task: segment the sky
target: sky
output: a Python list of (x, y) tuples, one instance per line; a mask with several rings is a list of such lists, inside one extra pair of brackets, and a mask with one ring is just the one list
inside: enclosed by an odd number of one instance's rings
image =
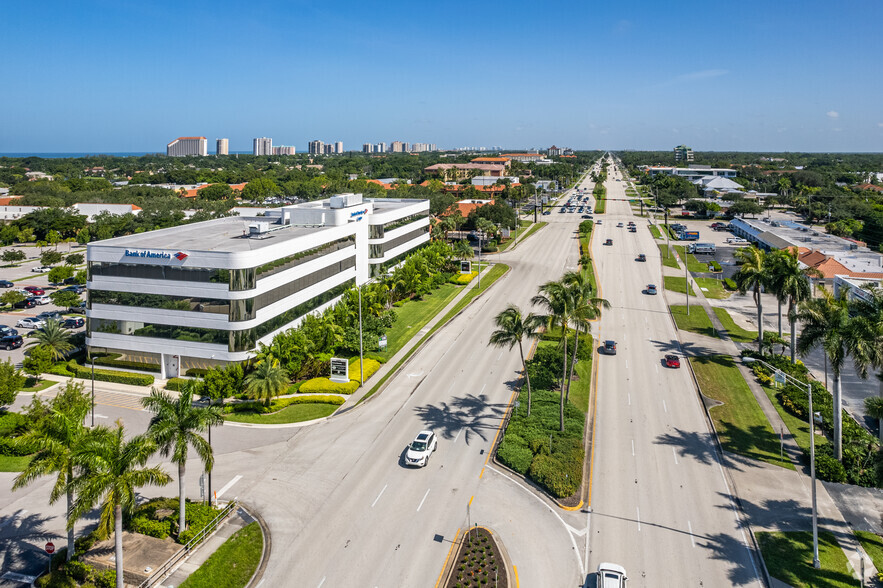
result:
[(228, 137), (231, 151), (250, 151), (253, 137), (272, 137), (274, 145), (293, 145), (302, 153), (310, 140), (343, 141), (345, 149), (358, 150), (364, 142), (427, 142), (443, 148), (501, 146), (507, 149), (545, 148), (666, 150), (683, 143), (699, 151), (883, 151), (883, 36), (879, 31), (883, 10), (880, 0), (680, 1), (432, 2), (386, 0), (382, 2), (297, 0), (203, 1), (46, 0), (4, 3), (0, 55), (0, 152), (163, 152), (167, 143), (178, 136), (205, 135), (213, 152), (215, 138)]

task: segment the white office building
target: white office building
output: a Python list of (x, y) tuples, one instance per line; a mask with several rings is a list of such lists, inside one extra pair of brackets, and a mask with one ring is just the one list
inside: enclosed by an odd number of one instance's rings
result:
[(207, 156), (207, 141), (206, 137), (180, 137), (167, 144), (167, 156), (177, 157), (192, 156)]
[(260, 156), (273, 155), (273, 149), (272, 138), (262, 137), (262, 138), (253, 138), (253, 155)]
[(93, 351), (117, 352), (127, 357), (160, 365), (162, 377), (174, 377), (193, 367), (247, 360), (261, 343), (269, 343), (275, 334), (297, 325), (306, 313), (319, 312), (334, 304), (349, 287), (363, 283), (401, 262), (408, 253), (429, 241), (429, 200), (395, 199), (363, 199), (361, 194), (341, 194), (324, 200), (266, 210), (264, 216), (224, 218), (94, 242), (87, 245), (88, 275), (87, 344)]

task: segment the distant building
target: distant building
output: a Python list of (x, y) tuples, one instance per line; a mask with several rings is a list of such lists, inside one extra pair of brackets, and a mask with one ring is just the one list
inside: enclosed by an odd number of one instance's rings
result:
[(674, 157), (676, 163), (681, 162), (693, 162), (694, 160), (693, 150), (685, 145), (681, 145), (674, 148)]
[(308, 146), (308, 150), (309, 154), (314, 155), (320, 155), (324, 154), (324, 142), (319, 140), (314, 140), (309, 142)]
[(511, 160), (518, 161), (522, 163), (529, 163), (538, 161), (544, 157), (538, 153), (505, 153), (500, 155)]
[(273, 155), (272, 139), (270, 138), (263, 137), (253, 139), (253, 155), (260, 156)]
[(691, 181), (701, 179), (705, 177), (711, 177), (718, 176), (728, 178), (733, 178), (737, 176), (737, 171), (729, 168), (712, 168), (708, 166), (697, 165), (693, 165), (685, 168), (658, 166), (642, 166), (641, 168), (647, 173), (652, 176), (660, 174), (674, 175), (686, 178)]
[(216, 139), (216, 155), (229, 155), (229, 140), (226, 138)]
[(296, 155), (296, 148), (293, 146), (274, 146), (273, 149), (273, 155)]
[(413, 143), (411, 147), (411, 152), (415, 153), (435, 151), (436, 149), (436, 145), (427, 143), (421, 143)]
[(390, 148), (390, 152), (397, 153), (402, 153), (407, 151), (407, 143), (399, 141), (392, 141)]
[(556, 147), (558, 146), (552, 145), (548, 150), (548, 154), (550, 157), (554, 156), (558, 156), (562, 155), (564, 150), (561, 148)]
[(330, 143), (328, 144), (324, 144), (324, 154), (326, 155), (330, 155), (334, 154), (334, 145)]
[(167, 144), (167, 156), (177, 157), (192, 156), (207, 156), (207, 141), (206, 137), (180, 137)]
[(386, 153), (387, 151), (387, 144), (384, 142), (379, 142), (381, 143), (377, 143), (376, 147), (375, 152), (380, 153)]
[(337, 154), (343, 154), (344, 152), (343, 142), (342, 141), (338, 141), (334, 143), (334, 152)]
[(362, 147), (362, 151), (363, 153), (367, 153), (369, 154), (374, 152), (374, 145), (371, 143), (364, 143)]
[(424, 168), (424, 172), (430, 174), (434, 173), (442, 176), (444, 181), (458, 181), (473, 176), (482, 175), (500, 178), (506, 175), (506, 166), (501, 164), (479, 163), (457, 164), (445, 164), (439, 163)]

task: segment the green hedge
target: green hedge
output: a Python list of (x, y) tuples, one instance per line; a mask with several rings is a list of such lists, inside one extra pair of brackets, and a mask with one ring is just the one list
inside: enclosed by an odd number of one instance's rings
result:
[(302, 396), (290, 398), (281, 398), (272, 401), (269, 407), (260, 401), (243, 402), (224, 405), (223, 411), (227, 414), (245, 412), (252, 412), (266, 414), (277, 412), (290, 405), (299, 404), (329, 404), (342, 405), (346, 400), (340, 396), (324, 395), (317, 395), (315, 396)]
[(477, 272), (473, 272), (464, 274), (459, 274), (452, 276), (449, 280), (449, 282), (455, 284), (460, 284), (464, 285), (469, 283), (477, 276)]
[[(161, 539), (165, 539), (177, 531), (179, 498), (158, 498), (137, 507), (125, 529)], [(219, 514), (220, 510), (203, 503), (185, 500), (185, 520), (188, 528), (177, 536), (177, 543), (186, 544)], [(160, 510), (169, 510), (173, 512), (161, 519), (156, 519), (156, 513)]]
[(731, 278), (727, 278), (723, 280), (724, 284), (724, 287), (728, 290), (733, 291), (737, 290), (737, 286), (736, 282), (732, 279)]
[(195, 377), (201, 377), (206, 375), (210, 370), (203, 368), (189, 368), (185, 373), (186, 376)]
[(167, 381), (165, 388), (171, 391), (181, 391), (184, 385), (189, 383), (193, 383), (195, 381), (186, 378), (182, 378), (176, 377), (177, 378), (172, 378)]
[[(301, 386), (298, 393), (329, 394), (352, 394), (359, 388), (359, 381), (351, 380), (346, 383), (336, 383), (325, 377), (319, 377), (305, 381)], [(368, 365), (366, 359), (366, 366)]]
[[(364, 378), (366, 381), (381, 368), (381, 364), (378, 360), (372, 359), (366, 357), (364, 367)], [(360, 361), (357, 359), (349, 365), (349, 373), (353, 381), (358, 381), (360, 365)]]
[(157, 364), (150, 364), (142, 362), (123, 360), (118, 359), (121, 354), (97, 354), (92, 356), (92, 361), (97, 365), (103, 365), (113, 367), (118, 367), (160, 373), (161, 367)]
[[(102, 381), (140, 386), (148, 386), (154, 384), (154, 378), (152, 375), (101, 369), (94, 369), (94, 379), (98, 381)], [(77, 378), (88, 379), (92, 377), (93, 370), (89, 367), (79, 365), (76, 360), (70, 360), (67, 364), (67, 374), (62, 375), (72, 375)], [(57, 373), (54, 368), (49, 373)]]

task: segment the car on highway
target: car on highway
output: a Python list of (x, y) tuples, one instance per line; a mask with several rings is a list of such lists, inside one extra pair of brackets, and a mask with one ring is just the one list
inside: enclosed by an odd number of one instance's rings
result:
[(636, 227), (632, 226), (633, 227), (628, 227), (628, 231), (632, 233), (636, 233)]
[(44, 320), (34, 317), (26, 317), (21, 319), (16, 323), (16, 327), (31, 329), (34, 329), (42, 327), (46, 324)]
[(625, 569), (620, 565), (608, 562), (604, 562), (599, 564), (596, 584), (597, 588), (627, 588), (627, 578)]
[(45, 273), (51, 271), (52, 267), (48, 266), (39, 266), (31, 269), (31, 272), (38, 273)]
[(546, 215), (550, 215), (551, 213), (551, 211), (547, 211), (549, 210), (546, 211), (541, 214)]
[(78, 317), (72, 317), (66, 318), (61, 322), (61, 327), (68, 329), (74, 329), (82, 327), (85, 325), (85, 319)]
[(10, 281), (6, 280), (0, 280), (0, 288), (10, 288), (14, 286), (14, 283)]
[(30, 295), (39, 296), (45, 294), (45, 290), (39, 287), (35, 286), (26, 286), (22, 289), (30, 293)]
[(621, 228), (625, 225), (621, 222), (620, 221), (617, 225), (618, 228)]
[(656, 295), (657, 293), (657, 288), (655, 284), (648, 284), (646, 288), (645, 293), (649, 295)]
[(594, 222), (599, 225), (602, 224), (602, 219), (599, 219)]
[(611, 239), (606, 239), (604, 245), (608, 246), (612, 246), (613, 244), (613, 240)]
[(670, 354), (666, 354), (664, 360), (665, 358), (665, 363), (666, 367), (673, 368), (680, 368), (680, 361), (677, 355)]
[(32, 297), (27, 298), (13, 304), (13, 308), (18, 309), (28, 309), (36, 307), (36, 303)]
[(646, 255), (644, 254), (639, 254), (636, 260), (640, 262), (646, 262)]
[(421, 431), (411, 443), (408, 447), (405, 456), (405, 464), (410, 466), (425, 467), (432, 453), (437, 450), (437, 439), (435, 435), (432, 431)]
[(21, 347), (23, 343), (23, 339), (20, 335), (14, 334), (4, 335), (0, 336), (0, 348), (7, 350), (7, 351)]
[(616, 342), (612, 340), (605, 340), (601, 349), (602, 353), (608, 355), (616, 355)]

